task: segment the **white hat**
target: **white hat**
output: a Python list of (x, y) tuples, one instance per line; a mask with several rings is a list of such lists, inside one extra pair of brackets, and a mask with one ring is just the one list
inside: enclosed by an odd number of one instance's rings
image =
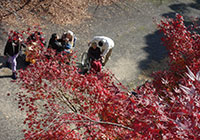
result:
[(71, 31), (69, 30), (68, 29), (67, 34), (70, 34), (72, 36), (75, 34)]

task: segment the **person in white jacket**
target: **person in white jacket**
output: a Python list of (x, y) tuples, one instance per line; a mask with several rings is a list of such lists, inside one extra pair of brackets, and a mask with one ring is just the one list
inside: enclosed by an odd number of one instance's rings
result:
[(110, 58), (111, 54), (112, 54), (112, 50), (114, 47), (114, 42), (111, 38), (104, 36), (95, 36), (89, 43), (89, 47), (92, 42), (96, 42), (101, 49), (102, 53), (101, 55), (103, 59), (102, 64), (104, 67), (105, 65)]

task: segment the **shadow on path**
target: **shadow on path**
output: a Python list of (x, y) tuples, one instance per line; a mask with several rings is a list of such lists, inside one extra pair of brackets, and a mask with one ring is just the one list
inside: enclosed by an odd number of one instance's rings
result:
[(156, 31), (152, 34), (148, 34), (150, 35), (145, 36), (146, 43), (147, 45), (144, 49), (144, 51), (148, 53), (148, 55), (147, 59), (144, 60), (140, 62), (139, 67), (141, 70), (145, 70), (149, 68), (151, 64), (152, 61), (160, 61), (166, 57), (168, 52), (167, 52), (166, 48), (162, 45), (161, 39), (162, 35), (159, 31)]
[[(189, 4), (183, 3), (173, 4), (169, 5), (169, 8), (173, 11), (171, 12), (162, 14), (163, 17), (168, 18), (175, 18), (176, 14), (177, 13), (181, 14), (187, 22), (184, 23), (187, 25), (188, 25), (192, 24), (195, 17), (195, 16), (198, 17), (199, 17), (199, 13), (195, 12), (192, 11), (195, 10), (200, 10), (200, 0), (195, 0), (194, 3), (187, 3)], [(191, 14), (192, 14), (192, 16), (188, 16)]]
[[(153, 61), (160, 62), (160, 61), (168, 56), (168, 52), (162, 43), (161, 38), (163, 36), (158, 30), (153, 33), (154, 34), (149, 34), (145, 36), (146, 44), (147, 45), (144, 49), (144, 51), (148, 53), (148, 58), (140, 62), (139, 67), (141, 70), (145, 70), (149, 68), (150, 68), (152, 60)], [(187, 27), (190, 27), (192, 25), (194, 25), (194, 19), (196, 25), (200, 25), (200, 18), (197, 18), (195, 21), (195, 16), (199, 17), (197, 13), (199, 13), (200, 11), (199, 12), (195, 11), (194, 13), (195, 13), (193, 16), (193, 10), (200, 10), (200, 0), (197, 0), (192, 3), (187, 4), (182, 2), (177, 4), (173, 4), (169, 5), (169, 8), (173, 11), (171, 12), (162, 14), (161, 16), (162, 16), (165, 18), (175, 18), (175, 17), (177, 13), (181, 14), (184, 18), (184, 23)], [(200, 33), (200, 31), (198, 30), (192, 30), (198, 33)], [(192, 13), (193, 17), (189, 15), (191, 15)], [(189, 29), (191, 28), (187, 28)], [(163, 65), (162, 63), (161, 65)]]
[(0, 76), (0, 79), (5, 78), (12, 78), (12, 76), (10, 75), (3, 75), (5, 76)]
[(189, 6), (195, 9), (200, 10), (200, 0), (195, 0), (196, 3), (193, 3), (189, 4)]
[(0, 56), (0, 69), (4, 67), (6, 67), (6, 60), (4, 56)]
[[(11, 71), (11, 66), (9, 66), (6, 64), (7, 58), (3, 56), (0, 56), (0, 71), (1, 73), (0, 78), (8, 78), (12, 76), (10, 75), (7, 74), (12, 72)], [(21, 69), (25, 69), (27, 66), (27, 65), (24, 59), (25, 56), (23, 54), (21, 57), (20, 55), (17, 59), (17, 70)], [(1, 70), (5, 68), (8, 68), (10, 71), (9, 73), (6, 69), (6, 72), (2, 72)]]

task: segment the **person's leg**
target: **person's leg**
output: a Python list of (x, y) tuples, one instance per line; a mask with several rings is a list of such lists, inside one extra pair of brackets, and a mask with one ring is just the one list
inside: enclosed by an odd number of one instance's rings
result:
[(17, 62), (17, 60), (16, 60), (18, 56), (18, 54), (17, 54), (13, 56), (12, 59), (12, 71), (15, 72), (16, 72)]
[[(104, 56), (101, 61), (102, 62), (102, 66), (104, 66), (105, 58)], [(105, 49), (102, 49), (101, 51), (101, 55), (103, 53)]]
[(12, 78), (15, 79), (16, 79), (16, 70), (17, 64), (17, 60), (16, 60), (18, 56), (18, 54), (15, 55), (11, 57), (9, 57), (9, 62), (11, 63), (12, 73)]
[(105, 66), (105, 65), (110, 58), (110, 57), (112, 53), (112, 49), (111, 48), (105, 57), (104, 61), (103, 61), (102, 65)]
[(11, 69), (12, 69), (12, 56), (8, 56), (8, 60), (7, 61)]

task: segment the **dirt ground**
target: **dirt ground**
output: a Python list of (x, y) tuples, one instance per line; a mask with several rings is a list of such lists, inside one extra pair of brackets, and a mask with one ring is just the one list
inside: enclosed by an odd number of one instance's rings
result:
[[(92, 19), (88, 19), (77, 25), (68, 25), (64, 26), (48, 23), (41, 25), (48, 41), (51, 34), (55, 32), (61, 35), (65, 31), (69, 29), (75, 33), (78, 39), (77, 41), (76, 48), (80, 60), (81, 53), (88, 49), (87, 44), (92, 37), (96, 35), (104, 35), (112, 38), (115, 42), (115, 47), (113, 51), (112, 57), (105, 67), (111, 70), (120, 81), (124, 84), (134, 88), (143, 83), (144, 81), (149, 79), (149, 74), (153, 71), (167, 68), (166, 58), (167, 52), (160, 41), (161, 35), (156, 28), (155, 19), (159, 21), (161, 18), (168, 17), (174, 17), (177, 12), (183, 15), (186, 20), (186, 24), (190, 24), (193, 18), (200, 15), (200, 0), (133, 0), (123, 0), (125, 1), (108, 6), (92, 6), (89, 10), (92, 15)], [(22, 138), (21, 130), (24, 126), (22, 125), (24, 114), (18, 110), (17, 103), (14, 99), (15, 97), (15, 93), (18, 89), (17, 84), (10, 82), (11, 78), (10, 77), (11, 71), (3, 66), (5, 60), (3, 56), (3, 51), (6, 41), (6, 35), (2, 32), (15, 28), (4, 24), (5, 23), (0, 23), (0, 95), (0, 140), (18, 140)], [(6, 96), (9, 91), (11, 96)], [(21, 63), (18, 68), (24, 65)]]

